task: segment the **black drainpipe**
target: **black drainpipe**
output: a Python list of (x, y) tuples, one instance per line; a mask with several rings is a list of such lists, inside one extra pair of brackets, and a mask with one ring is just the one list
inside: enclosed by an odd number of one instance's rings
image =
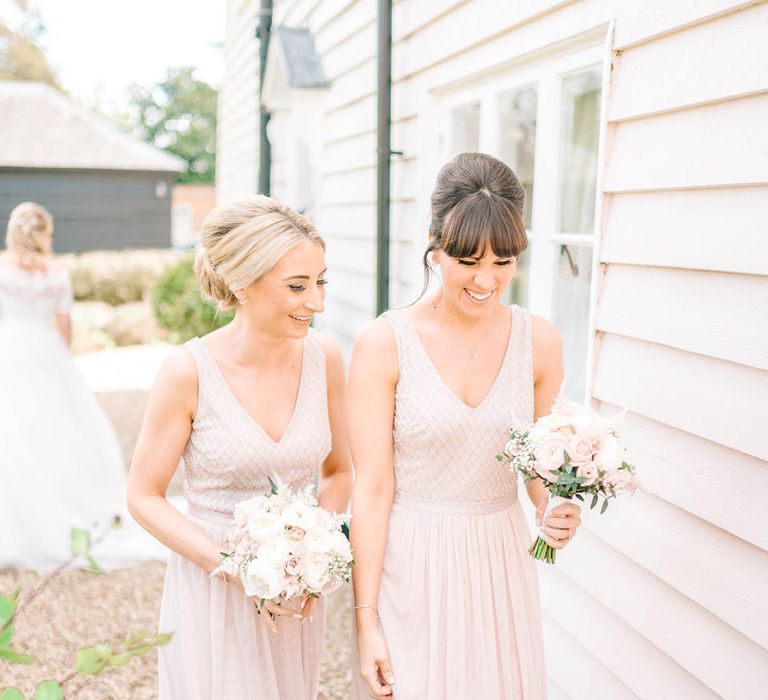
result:
[(259, 155), (258, 192), (269, 196), (271, 187), (271, 145), (268, 138), (267, 129), (271, 116), (266, 110), (263, 104), (263, 92), (267, 60), (272, 24), (272, 10), (273, 4), (272, 0), (261, 0), (259, 19), (256, 35), (259, 40), (259, 84), (258, 89), (259, 111)]
[(391, 144), (391, 65), (392, 43), (392, 0), (378, 0), (378, 17), (377, 60), (378, 77), (377, 82), (377, 191), (376, 195), (377, 241), (377, 264), (376, 309), (377, 316), (389, 308), (390, 244), (390, 196)]

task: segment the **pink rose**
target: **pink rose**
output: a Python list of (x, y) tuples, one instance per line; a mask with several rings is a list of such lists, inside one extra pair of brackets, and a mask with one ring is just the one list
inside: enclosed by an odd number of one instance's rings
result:
[(595, 483), (598, 477), (598, 467), (592, 462), (591, 462), (577, 466), (576, 477), (586, 478), (584, 482), (582, 482), (582, 486), (589, 486)]
[(290, 556), (286, 562), (284, 568), (286, 573), (290, 576), (295, 576), (301, 573), (302, 569), (302, 563), (300, 559), (296, 556)]
[(592, 461), (594, 450), (594, 443), (590, 440), (578, 437), (570, 438), (567, 450), (571, 463), (577, 466), (586, 464)]
[(627, 490), (632, 482), (632, 475), (627, 469), (620, 469), (606, 476), (604, 483), (607, 489), (614, 493), (618, 493)]
[(563, 434), (555, 433), (544, 438), (544, 439), (537, 448), (535, 453), (536, 459), (535, 469), (538, 474), (547, 481), (555, 482), (559, 475), (553, 472), (558, 469), (564, 464), (565, 458), (565, 452), (568, 446), (568, 440)]

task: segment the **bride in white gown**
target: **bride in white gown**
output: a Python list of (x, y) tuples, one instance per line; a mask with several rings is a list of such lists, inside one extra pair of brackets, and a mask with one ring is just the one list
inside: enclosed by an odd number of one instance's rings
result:
[(26, 202), (14, 208), (9, 221), (5, 253), (0, 254), (0, 568), (11, 567), (44, 571), (54, 568), (69, 557), (69, 534), (72, 526), (92, 530), (97, 522), (99, 528), (119, 514), (125, 526), (109, 534), (92, 552), (100, 565), (111, 568), (150, 558), (162, 558), (162, 552), (125, 514), (126, 478), (118, 442), (110, 424), (75, 365), (69, 351), (72, 290), (67, 271), (55, 266), (50, 256), (53, 226), (51, 215), (41, 206)]

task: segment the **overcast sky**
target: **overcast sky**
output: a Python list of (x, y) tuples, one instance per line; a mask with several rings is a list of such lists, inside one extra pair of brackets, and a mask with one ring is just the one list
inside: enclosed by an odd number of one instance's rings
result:
[(49, 62), (56, 71), (63, 87), (83, 103), (110, 112), (125, 105), (126, 88), (129, 83), (151, 84), (162, 79), (168, 66), (194, 65), (198, 67), (198, 77), (219, 88), (223, 67), (222, 48), (226, 18), (226, 0), (32, 0), (32, 4), (39, 10), (46, 28), (43, 42)]

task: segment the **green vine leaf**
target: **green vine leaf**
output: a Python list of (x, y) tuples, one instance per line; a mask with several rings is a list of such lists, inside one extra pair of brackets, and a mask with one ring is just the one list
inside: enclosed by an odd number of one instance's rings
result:
[(57, 682), (52, 680), (47, 680), (42, 682), (37, 686), (34, 694), (31, 700), (62, 700), (63, 696), (61, 685)]
[(90, 548), (91, 539), (89, 531), (77, 528), (73, 528), (70, 533), (70, 552), (75, 555), (83, 555), (87, 554)]
[(3, 659), (10, 663), (29, 665), (35, 662), (35, 658), (31, 656), (17, 652), (9, 648), (0, 648), (0, 659)]
[(24, 700), (23, 696), (19, 690), (15, 688), (6, 688), (0, 695), (0, 700)]

